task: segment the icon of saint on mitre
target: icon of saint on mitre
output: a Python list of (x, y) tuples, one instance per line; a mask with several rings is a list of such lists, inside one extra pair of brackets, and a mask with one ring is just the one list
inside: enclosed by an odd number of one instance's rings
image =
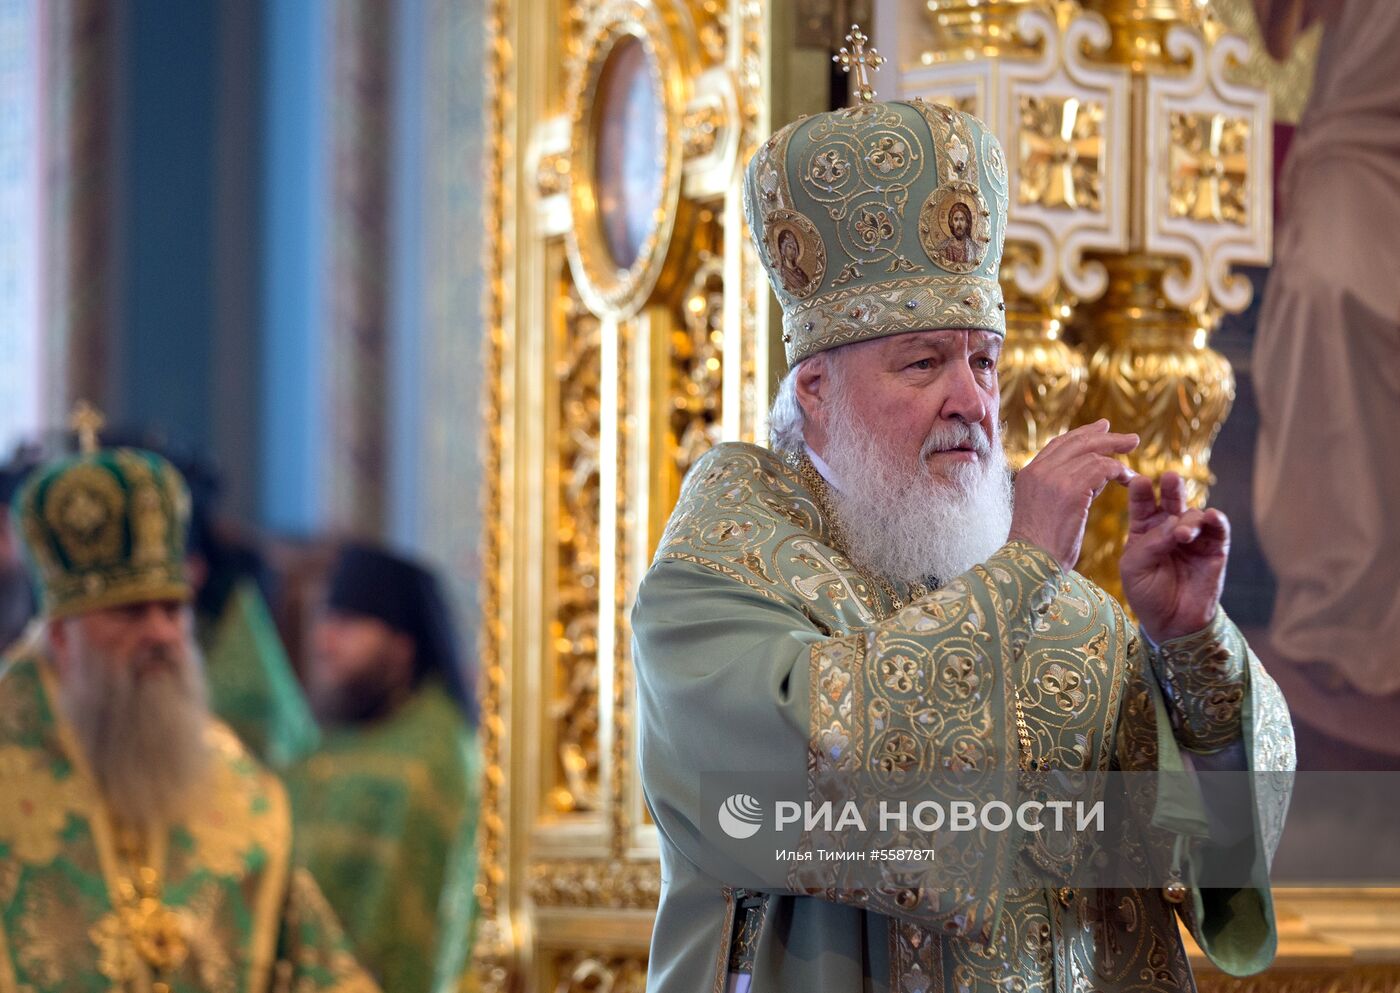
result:
[(766, 240), (771, 264), (783, 289), (794, 297), (803, 298), (815, 291), (824, 276), (826, 263), (824, 248), (815, 227), (802, 215), (789, 211), (779, 211), (769, 217)]

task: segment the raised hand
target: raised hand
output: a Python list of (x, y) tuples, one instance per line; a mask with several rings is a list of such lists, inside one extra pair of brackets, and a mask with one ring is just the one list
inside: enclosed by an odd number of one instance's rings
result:
[(1140, 620), (1147, 636), (1159, 643), (1200, 630), (1215, 617), (1224, 581), (1230, 541), (1229, 519), (1217, 509), (1198, 510), (1187, 508), (1185, 483), (1176, 472), (1163, 474), (1159, 502), (1151, 479), (1140, 475), (1129, 484), (1129, 534), (1119, 566), (1126, 599)]
[(1065, 570), (1072, 569), (1079, 557), (1089, 509), (1093, 500), (1109, 482), (1127, 483), (1136, 474), (1112, 456), (1132, 451), (1139, 442), (1136, 434), (1112, 434), (1105, 419), (1072, 430), (1052, 440), (1016, 475), (1014, 508), (1010, 537), (1035, 544), (1054, 556)]

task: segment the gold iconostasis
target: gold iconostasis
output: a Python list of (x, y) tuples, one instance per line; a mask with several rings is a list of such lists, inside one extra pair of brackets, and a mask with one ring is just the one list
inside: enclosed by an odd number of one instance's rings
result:
[[(1231, 267), (1269, 262), (1272, 233), (1271, 90), (1287, 95), (1297, 77), (1270, 75), (1256, 44), (1234, 31), (1250, 26), (1246, 0), (951, 0), (815, 3), (804, 0), (549, 0), (512, 4), (489, 5), (487, 241), (489, 428), (482, 640), (488, 769), (481, 833), (481, 921), (476, 978), (483, 989), (641, 991), (650, 927), (659, 892), (657, 846), (636, 773), (628, 612), (687, 467), (718, 440), (766, 441), (766, 405), (783, 367), (780, 320), (743, 222), (740, 174), (756, 145), (789, 119), (847, 101), (835, 53), (858, 18), (886, 59), (872, 79), (881, 98), (922, 96), (968, 109), (986, 121), (1007, 150), (1011, 189), (1004, 282), (1009, 322), (1002, 371), (1008, 450), (1019, 465), (1062, 430), (1103, 415), (1143, 436), (1134, 468), (1183, 473), (1197, 502), (1209, 491), (1211, 445), (1235, 398), (1232, 368), (1209, 344), (1220, 315), (1246, 306), (1251, 288)], [(1394, 890), (1280, 892), (1280, 962), (1267, 976), (1241, 982), (1200, 970), (1205, 989), (1400, 989), (1400, 965), (1400, 946), (1400, 898)], [(1081, 568), (1112, 589), (1124, 506), (1110, 498), (1097, 505)]]

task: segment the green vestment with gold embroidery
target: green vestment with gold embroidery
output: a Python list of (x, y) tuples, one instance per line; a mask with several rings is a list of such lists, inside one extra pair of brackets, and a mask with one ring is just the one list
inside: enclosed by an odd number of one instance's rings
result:
[(286, 775), (297, 826), (297, 859), (311, 869), (347, 930), (362, 961), (388, 990), (401, 993), (456, 990), (468, 961), (474, 924), (475, 832), (479, 809), (479, 747), (456, 704), (437, 681), (430, 678), (390, 715), (374, 723), (325, 730), (321, 749)]
[[(1177, 770), (1185, 752), (1206, 755), (1240, 743), (1249, 770), (1292, 770), (1295, 754), (1288, 711), (1276, 687), (1223, 612), (1203, 631), (1148, 650), (1115, 600), (1032, 544), (1010, 542), (981, 564), (928, 594), (866, 575), (851, 566), (825, 498), (825, 483), (806, 460), (743, 444), (724, 444), (707, 453), (692, 470), (637, 598), (633, 618), (642, 782), (661, 838), (662, 897), (653, 937), (647, 989), (659, 992), (724, 990), (731, 974), (745, 974), (751, 991), (965, 993), (1194, 990), (1177, 917), (1219, 968), (1236, 975), (1256, 972), (1271, 961), (1277, 940), (1267, 872), (1287, 802), (1287, 789), (1253, 793), (1255, 842), (1244, 854), (1251, 886), (1226, 890), (1194, 886), (1213, 852), (1210, 838), (1191, 838), (1182, 850), (1180, 903), (1169, 902), (1163, 889), (1082, 890), (1017, 888), (1013, 853), (986, 859), (962, 892), (844, 889), (820, 870), (760, 892), (735, 891), (732, 848), (718, 844), (716, 812), (702, 801), (700, 772), (776, 763), (797, 794), (820, 795), (831, 774), (871, 772), (896, 749), (931, 778), (951, 759), (970, 769), (994, 768), (1019, 753), (1015, 698), (1023, 708), (1034, 763), (1055, 770)], [(1158, 802), (1164, 823), (1189, 823), (1202, 813), (1169, 797)]]
[(192, 804), (190, 817), (153, 840), (140, 858), (128, 859), (71, 728), (57, 709), (52, 678), (41, 652), (28, 645), (0, 665), (0, 961), (0, 993), (161, 993), (239, 993), (337, 991), (369, 993), (377, 988), (359, 966), (312, 876), (291, 862), (292, 825), (282, 784), (254, 760), (225, 725), (214, 723), (210, 729), (211, 765), (205, 795)]

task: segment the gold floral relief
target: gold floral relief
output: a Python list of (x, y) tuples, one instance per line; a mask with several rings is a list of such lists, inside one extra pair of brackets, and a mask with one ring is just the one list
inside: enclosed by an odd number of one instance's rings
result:
[(721, 254), (707, 250), (700, 253), (696, 269), (682, 302), (683, 328), (673, 332), (671, 372), (670, 433), (673, 466), (677, 483), (701, 455), (719, 441), (722, 433), (722, 413), (724, 314), (725, 287)]
[(1168, 213), (1170, 217), (1246, 226), (1249, 222), (1248, 211), (1249, 151), (1250, 129), (1248, 120), (1219, 114), (1178, 112), (1171, 113), (1171, 141), (1169, 153), (1169, 184)]
[(598, 584), (601, 545), (599, 492), (602, 401), (602, 322), (589, 311), (567, 275), (563, 275), (562, 313), (552, 363), (558, 430), (555, 453), (557, 516), (555, 531), (556, 579), (553, 617), (550, 628), (554, 662), (549, 716), (554, 728), (553, 782), (546, 797), (551, 809), (560, 814), (597, 809), (600, 803), (598, 736), (599, 719), (598, 618), (600, 595)]
[(1019, 203), (1054, 208), (1100, 211), (1102, 193), (1101, 164), (1104, 148), (1103, 122), (1104, 110), (1102, 103), (1073, 96), (1057, 97), (1022, 93), (1019, 99)]

